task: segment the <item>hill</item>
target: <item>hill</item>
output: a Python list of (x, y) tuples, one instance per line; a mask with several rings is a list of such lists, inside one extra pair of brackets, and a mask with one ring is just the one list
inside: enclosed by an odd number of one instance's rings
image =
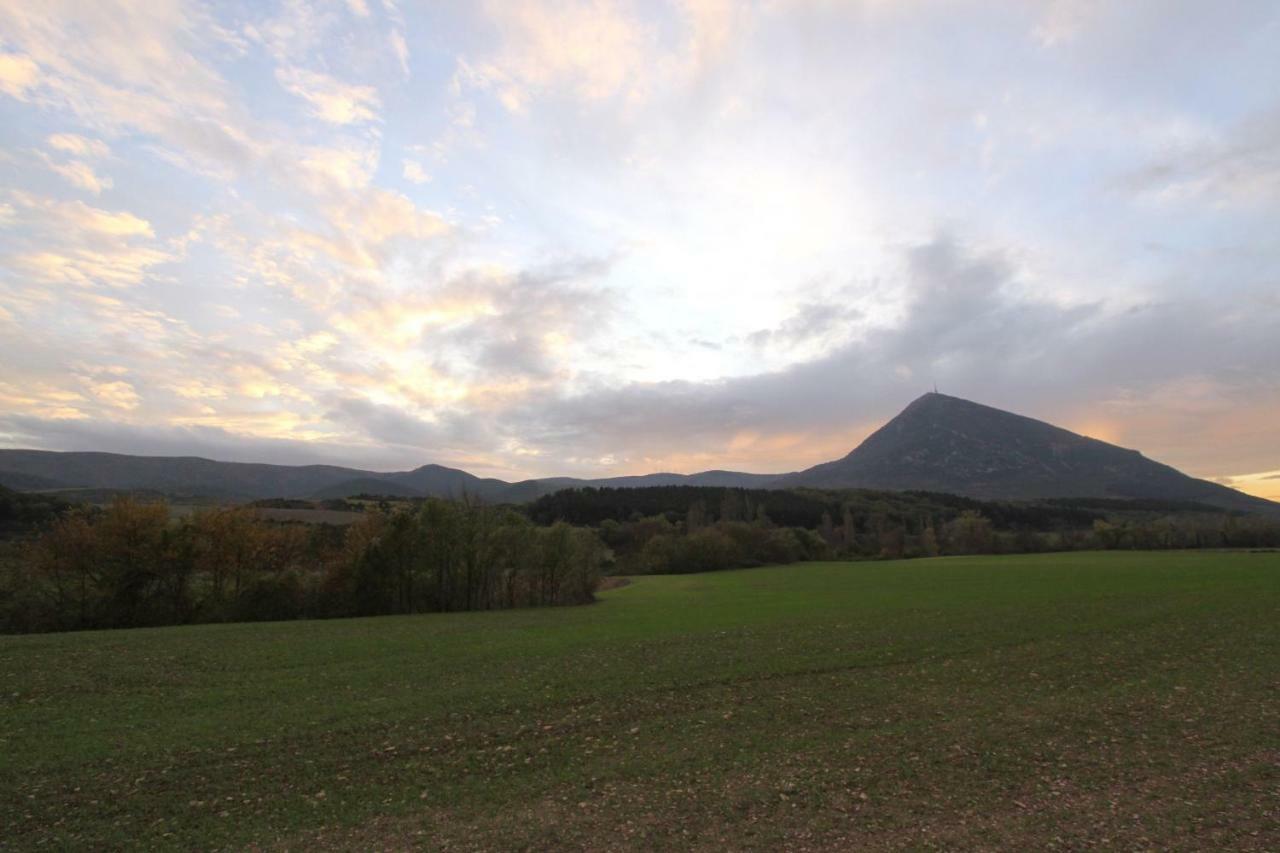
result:
[(1277, 511), (1277, 504), (1183, 474), (1172, 467), (1147, 459), (1141, 453), (1077, 434), (1048, 423), (943, 394), (930, 393), (920, 397), (844, 457), (780, 479), (776, 484), (784, 487), (855, 488), (917, 490), (949, 493), (984, 499), (1023, 500), (1068, 497), (1147, 499), (1196, 502), (1228, 509), (1248, 511)]
[(556, 477), (510, 482), (433, 464), (402, 472), (380, 472), (325, 465), (294, 466), (223, 462), (196, 457), (148, 457), (103, 453), (0, 450), (0, 485), (28, 491), (62, 488), (104, 488), (246, 500), (266, 498), (340, 498), (370, 493), (406, 497), (475, 497), (488, 502), (526, 503), (564, 489), (690, 486), (770, 489), (803, 487), (937, 492), (990, 500), (1033, 500), (1057, 498), (1107, 498), (1194, 502), (1235, 511), (1280, 513), (1280, 505), (1189, 476), (1131, 450), (1076, 434), (1048, 423), (946, 395), (931, 393), (919, 398), (843, 458), (791, 474), (757, 474), (717, 470), (689, 474), (663, 473), (595, 479)]
[(222, 462), (198, 457), (155, 457), (96, 452), (62, 452), (0, 448), (0, 484), (23, 492), (62, 489), (104, 489), (240, 500), (272, 498), (328, 499), (370, 494), (404, 497), (472, 497), (491, 502), (526, 502), (562, 489), (585, 486), (632, 487), (667, 485), (706, 485), (763, 487), (775, 480), (776, 476), (717, 471), (688, 475), (665, 473), (594, 480), (564, 477), (510, 483), (496, 478), (481, 478), (462, 470), (431, 464), (403, 472), (380, 472), (328, 465), (291, 466), (257, 463)]
[(66, 484), (49, 478), (17, 471), (0, 470), (0, 487), (18, 491), (48, 491), (65, 488)]

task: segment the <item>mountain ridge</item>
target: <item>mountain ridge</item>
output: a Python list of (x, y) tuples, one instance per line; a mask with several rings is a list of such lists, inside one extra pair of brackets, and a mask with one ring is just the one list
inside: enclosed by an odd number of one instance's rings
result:
[(842, 458), (796, 472), (776, 475), (714, 470), (685, 475), (666, 472), (606, 478), (549, 477), (509, 482), (435, 464), (425, 464), (409, 471), (379, 472), (333, 465), (286, 466), (267, 463), (223, 462), (196, 456), (138, 456), (91, 451), (0, 450), (0, 484), (20, 489), (91, 488), (158, 491), (233, 500), (340, 497), (379, 490), (402, 496), (473, 497), (490, 502), (526, 502), (562, 488), (697, 485), (754, 488), (854, 488), (933, 491), (996, 500), (1092, 497), (1191, 500), (1233, 510), (1280, 513), (1279, 504), (1190, 476), (1132, 450), (1080, 435), (1043, 421), (933, 391), (916, 399)]

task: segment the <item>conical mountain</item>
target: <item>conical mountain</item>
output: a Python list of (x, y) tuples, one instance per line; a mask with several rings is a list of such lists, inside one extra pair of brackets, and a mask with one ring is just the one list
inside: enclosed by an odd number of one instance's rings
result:
[(987, 499), (1034, 499), (1060, 497), (1140, 498), (1199, 502), (1230, 509), (1253, 511), (1280, 511), (1280, 505), (1184, 474), (1171, 467), (1145, 458), (1141, 453), (1077, 434), (1047, 423), (944, 394), (930, 393), (917, 399), (845, 457), (783, 478), (776, 485), (937, 491)]

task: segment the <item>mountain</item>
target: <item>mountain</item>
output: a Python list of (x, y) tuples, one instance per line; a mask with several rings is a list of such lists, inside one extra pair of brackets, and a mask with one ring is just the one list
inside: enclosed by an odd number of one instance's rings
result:
[(468, 495), (490, 501), (504, 501), (511, 484), (495, 478), (481, 478), (464, 471), (433, 464), (428, 464), (408, 472), (374, 475), (378, 479), (385, 480), (430, 496), (459, 498)]
[(920, 397), (843, 458), (778, 479), (778, 487), (856, 488), (935, 491), (986, 499), (1015, 500), (1072, 497), (1140, 498), (1199, 502), (1228, 509), (1251, 511), (1280, 511), (1280, 505), (1210, 482), (1190, 477), (1169, 466), (1145, 458), (1141, 453), (1076, 434), (1048, 423), (943, 394), (930, 393)]
[(359, 478), (369, 473), (353, 469), (323, 465), (299, 466), (222, 462), (196, 457), (156, 457), (94, 452), (61, 452), (26, 450), (0, 450), (0, 483), (16, 488), (24, 488), (15, 484), (32, 477), (55, 482), (61, 487), (69, 487), (159, 491), (171, 494), (194, 495), (232, 499), (275, 497), (301, 497), (343, 480)]
[(292, 466), (221, 462), (195, 457), (148, 457), (103, 453), (0, 450), (0, 485), (26, 491), (74, 488), (137, 490), (227, 499), (347, 497), (363, 493), (405, 496), (474, 497), (491, 502), (523, 503), (562, 489), (593, 486), (620, 488), (682, 485), (757, 488), (862, 488), (882, 490), (921, 490), (1000, 500), (1060, 498), (1123, 498), (1197, 502), (1232, 510), (1280, 512), (1280, 505), (1184, 474), (1125, 449), (1039, 421), (954, 397), (933, 393), (920, 397), (843, 458), (792, 474), (770, 475), (714, 470), (689, 475), (662, 473), (590, 480), (564, 477), (508, 482), (434, 464), (402, 472), (377, 472), (327, 465)]
[(325, 499), (370, 494), (409, 497), (429, 496), (458, 498), (466, 495), (492, 502), (525, 502), (560, 489), (585, 486), (712, 485), (763, 487), (776, 476), (714, 471), (691, 475), (659, 474), (591, 480), (563, 477), (510, 483), (496, 478), (481, 478), (464, 471), (433, 464), (402, 472), (378, 472), (328, 465), (291, 466), (255, 463), (222, 462), (196, 457), (156, 457), (94, 452), (66, 452), (0, 449), (0, 485), (23, 491), (66, 489), (109, 489), (238, 500), (273, 498)]

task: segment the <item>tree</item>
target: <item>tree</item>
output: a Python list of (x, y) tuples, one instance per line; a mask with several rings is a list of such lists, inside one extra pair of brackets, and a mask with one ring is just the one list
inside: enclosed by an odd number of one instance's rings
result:
[(993, 546), (992, 526), (990, 520), (974, 510), (966, 510), (946, 525), (948, 543), (952, 552), (960, 554), (971, 554), (990, 553)]
[(925, 557), (935, 557), (939, 555), (940, 551), (935, 529), (930, 522), (921, 535), (921, 549)]

